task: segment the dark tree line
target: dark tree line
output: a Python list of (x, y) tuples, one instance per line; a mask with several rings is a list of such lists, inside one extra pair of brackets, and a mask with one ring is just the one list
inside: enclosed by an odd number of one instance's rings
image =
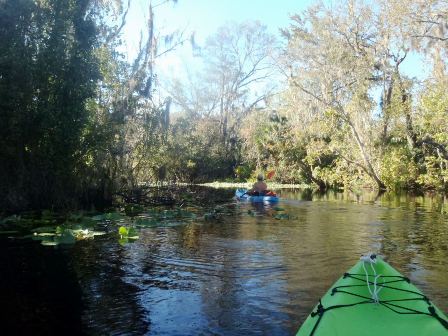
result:
[[(11, 210), (32, 208), (69, 207), (111, 202), (113, 195), (137, 188), (143, 183), (159, 181), (200, 182), (237, 177), (242, 181), (263, 171), (276, 170), (275, 178), (280, 182), (313, 184), (322, 189), (329, 187), (352, 189), (368, 186), (380, 189), (428, 189), (446, 191), (448, 184), (447, 74), (446, 67), (448, 6), (445, 0), (378, 0), (374, 9), (364, 0), (346, 0), (330, 8), (321, 3), (291, 17), (290, 26), (282, 30), (283, 45), (259, 22), (225, 25), (210, 37), (200, 49), (203, 66), (197, 75), (173, 79), (166, 87), (171, 97), (161, 93), (156, 74), (158, 58), (190, 39), (179, 33), (167, 36), (156, 30), (156, 8), (147, 1), (147, 19), (135, 58), (130, 63), (121, 52), (123, 33), (131, 1), (83, 0), (2, 0), (0, 7), (0, 208)], [(402, 67), (412, 53), (425, 57), (432, 73), (423, 81), (407, 77)], [(169, 115), (172, 104), (179, 111), (174, 115)]]
[[(126, 22), (131, 1), (53, 0), (8, 0), (0, 2), (0, 122), (2, 130), (0, 138), (0, 209), (49, 208), (72, 207), (94, 203), (109, 204), (115, 192), (136, 187), (138, 182), (156, 175), (157, 167), (149, 158), (153, 157), (153, 151), (164, 141), (169, 115), (169, 102), (153, 100), (154, 86), (154, 65), (158, 53), (164, 52), (157, 42), (164, 37), (154, 29), (154, 13), (150, 1), (147, 5), (148, 19), (142, 30), (140, 45), (134, 60), (130, 63), (119, 50), (122, 45), (122, 30)], [(169, 38), (174, 42), (167, 46), (168, 50), (182, 39), (176, 35)]]
[(88, 117), (86, 101), (94, 96), (99, 73), (98, 62), (94, 54), (97, 38), (94, 20), (88, 13), (89, 0), (57, 0), (41, 1), (20, 0), (0, 2), (0, 122), (1, 126), (0, 149), (0, 192), (2, 196), (2, 206), (20, 207), (58, 205), (72, 198), (79, 192), (77, 174), (80, 164), (83, 133)]

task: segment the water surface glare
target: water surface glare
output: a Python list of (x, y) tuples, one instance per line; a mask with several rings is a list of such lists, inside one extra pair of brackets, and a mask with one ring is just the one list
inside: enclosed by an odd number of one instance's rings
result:
[[(137, 242), (123, 246), (111, 235), (96, 237), (94, 241), (81, 241), (70, 247), (53, 249), (25, 240), (2, 240), (2, 255), (8, 258), (0, 262), (2, 273), (1, 288), (14, 288), (11, 292), (0, 294), (4, 324), (12, 330), (34, 330), (36, 334), (53, 334), (52, 323), (66, 334), (114, 335), (293, 335), (319, 299), (337, 279), (365, 253), (371, 251), (381, 255), (415, 284), (444, 311), (448, 312), (448, 202), (443, 199), (387, 195), (376, 198), (371, 195), (357, 196), (332, 193), (319, 196), (304, 191), (281, 191), (280, 210), (267, 206), (230, 202), (222, 206), (227, 212), (215, 220), (190, 220), (184, 224), (141, 229)], [(289, 218), (275, 219), (279, 213), (287, 214)]]

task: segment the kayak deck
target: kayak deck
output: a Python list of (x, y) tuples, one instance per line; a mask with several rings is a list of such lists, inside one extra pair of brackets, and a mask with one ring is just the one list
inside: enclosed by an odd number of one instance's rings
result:
[(322, 298), (298, 331), (297, 336), (313, 336), (331, 335), (335, 336), (368, 335), (376, 336), (385, 335), (403, 336), (448, 335), (448, 322), (444, 314), (430, 302), (428, 298), (390, 265), (381, 259), (377, 258), (374, 263), (361, 260), (338, 280)]
[(247, 190), (243, 189), (237, 189), (235, 193), (235, 197), (239, 200), (249, 201), (254, 202), (276, 202), (279, 200), (278, 196), (267, 195), (263, 195), (257, 196), (246, 194)]

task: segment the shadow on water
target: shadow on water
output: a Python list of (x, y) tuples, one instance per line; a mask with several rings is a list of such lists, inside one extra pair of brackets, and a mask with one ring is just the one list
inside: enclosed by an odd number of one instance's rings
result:
[(0, 307), (1, 335), (80, 335), (84, 334), (80, 317), (82, 312), (81, 290), (77, 283), (76, 274), (72, 264), (70, 250), (58, 250), (46, 249), (32, 241), (0, 239), (1, 249), (0, 268), (1, 272), (0, 281), (1, 294)]
[(79, 283), (81, 288), (84, 307), (81, 317), (84, 328), (88, 335), (113, 334), (126, 334), (143, 335), (149, 331), (149, 322), (145, 318), (145, 311), (138, 300), (140, 288), (126, 281), (127, 274), (126, 269), (126, 247), (118, 244), (114, 241), (106, 237), (100, 239), (94, 244), (83, 242), (74, 247), (75, 256), (73, 261)]
[[(283, 190), (279, 192), (282, 201), (275, 205), (239, 203), (232, 200), (233, 191), (202, 189), (192, 194), (199, 198), (208, 196), (221, 202), (209, 201), (194, 206), (214, 215), (171, 225), (160, 224), (153, 227), (142, 228), (139, 233), (140, 238), (131, 244), (120, 245), (115, 236), (107, 235), (79, 242), (68, 248), (48, 248), (33, 241), (1, 239), (1, 272), (0, 283), (4, 289), (0, 295), (2, 307), (1, 323), (9, 334), (64, 334), (189, 335), (208, 334), (225, 335), (293, 335), (317, 301), (334, 281), (364, 253), (370, 251), (378, 252), (419, 287), (444, 311), (448, 311), (448, 278), (445, 273), (448, 266), (448, 203), (445, 198), (371, 193), (354, 194), (330, 192), (323, 194), (297, 190)], [(193, 200), (186, 206), (193, 206)]]

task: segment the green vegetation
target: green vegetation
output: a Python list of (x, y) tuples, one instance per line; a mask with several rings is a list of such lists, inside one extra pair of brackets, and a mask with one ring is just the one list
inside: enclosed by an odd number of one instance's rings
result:
[[(164, 79), (164, 91), (156, 77), (158, 59), (190, 39), (179, 33), (164, 35), (156, 29), (157, 9), (148, 4), (147, 23), (136, 56), (129, 61), (124, 53), (122, 30), (127, 21), (128, 1), (53, 0), (0, 1), (0, 177), (0, 210), (9, 213), (32, 209), (72, 209), (82, 207), (108, 208), (118, 196), (130, 204), (124, 209), (125, 215), (150, 225), (137, 217), (143, 212), (141, 185), (168, 182), (203, 183), (217, 180), (250, 181), (259, 172), (276, 171), (272, 182), (314, 185), (321, 189), (338, 188), (357, 190), (364, 187), (394, 190), (403, 189), (448, 191), (448, 76), (446, 68), (448, 6), (442, 0), (377, 0), (374, 7), (366, 0), (345, 0), (330, 8), (323, 4), (314, 5), (304, 12), (292, 15), (289, 27), (282, 30), (283, 39), (279, 40), (260, 22), (233, 23), (221, 28), (199, 48), (191, 41), (203, 65), (188, 78)], [(408, 59), (417, 56), (425, 58), (428, 71), (425, 78), (409, 78), (403, 70)], [(70, 227), (51, 231), (53, 242), (79, 239), (83, 234)]]
[[(448, 14), (447, 4), (440, 1), (377, 1), (374, 9), (368, 1), (343, 1), (331, 9), (323, 4), (314, 5), (303, 13), (292, 16), (290, 27), (282, 31), (286, 45), (282, 46), (266, 33), (262, 25), (241, 25), (236, 33), (231, 25), (210, 38), (202, 73), (183, 82), (173, 81), (171, 94), (181, 110), (170, 129), (177, 134), (188, 134), (189, 140), (174, 136), (169, 141), (187, 144), (188, 150), (180, 150), (176, 155), (182, 159), (170, 167), (169, 176), (174, 180), (178, 170), (188, 167), (187, 179), (195, 182), (230, 177), (221, 175), (223, 165), (232, 166), (235, 183), (250, 180), (259, 172), (275, 171), (274, 182), (315, 185), (318, 189), (337, 188), (356, 190), (366, 187), (382, 190), (425, 190), (448, 191), (447, 169), (448, 165), (447, 116), (446, 28), (443, 23)], [(427, 60), (425, 66), (432, 69), (424, 79), (410, 78), (405, 73), (406, 62), (417, 55)], [(280, 67), (280, 73), (266, 72), (266, 64), (273, 61)], [(205, 162), (215, 162), (214, 171), (202, 169)], [(271, 82), (284, 83), (284, 89), (270, 87)], [(256, 60), (256, 64), (246, 64), (245, 60)], [(207, 82), (210, 77), (220, 86)]]
[(114, 239), (120, 244), (132, 243), (139, 239), (140, 230), (148, 228), (184, 225), (193, 222), (200, 223), (220, 220), (224, 216), (231, 215), (233, 203), (219, 206), (215, 206), (211, 209), (193, 206), (184, 207), (161, 206), (157, 207), (153, 206), (126, 205), (111, 212), (99, 213), (92, 213), (80, 212), (64, 214), (47, 210), (36, 212), (24, 213), (20, 215), (12, 215), (0, 220), (0, 234), (15, 238), (20, 237), (29, 238), (39, 241), (45, 246), (71, 245), (80, 241), (106, 235), (106, 239)]

